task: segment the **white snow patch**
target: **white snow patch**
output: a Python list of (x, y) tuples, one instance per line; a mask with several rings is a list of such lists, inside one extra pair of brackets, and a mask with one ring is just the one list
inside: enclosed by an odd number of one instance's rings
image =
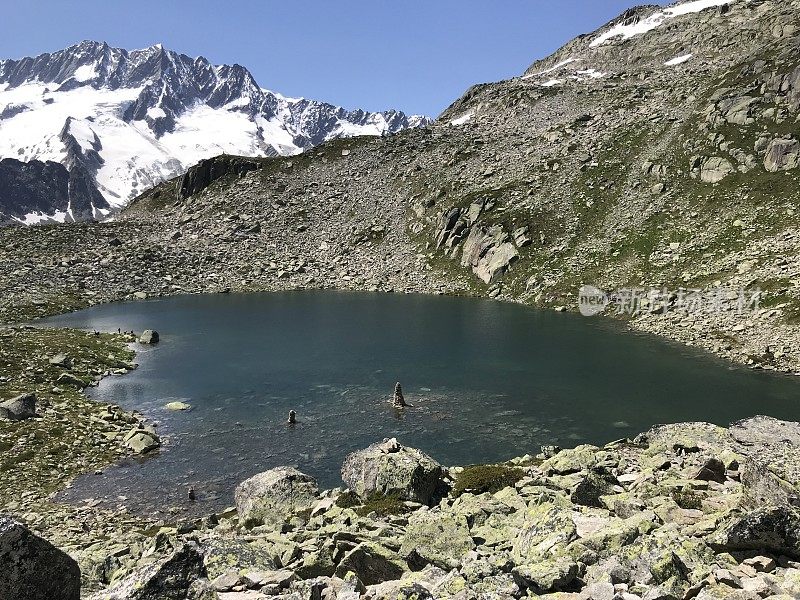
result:
[(691, 59), (693, 55), (691, 54), (682, 55), (674, 58), (664, 63), (665, 66), (675, 66), (686, 62)]
[(679, 16), (699, 12), (705, 9), (730, 3), (735, 0), (692, 0), (670, 8), (659, 11), (635, 23), (627, 25), (620, 23), (599, 36), (590, 43), (590, 47), (596, 47), (615, 37), (620, 37), (625, 40), (652, 30), (662, 25), (665, 20)]
[(590, 78), (603, 78), (606, 74), (597, 70), (593, 68), (588, 69), (576, 71), (577, 75)]
[(85, 82), (93, 79), (97, 77), (97, 73), (95, 65), (91, 64), (86, 64), (88, 65), (83, 65), (77, 68), (73, 76), (74, 79), (79, 82)]
[(557, 70), (569, 64), (578, 60), (579, 59), (573, 58), (568, 58), (564, 60), (549, 68), (539, 72), (523, 76), (522, 79), (526, 79), (547, 74)]
[(468, 112), (459, 117), (455, 119), (451, 120), (450, 124), (453, 126), (459, 126), (465, 124), (471, 120), (474, 115), (474, 111), (468, 111)]
[(68, 215), (63, 211), (57, 211), (53, 214), (49, 215), (39, 212), (26, 214), (23, 218), (11, 217), (21, 223), (27, 225), (35, 225), (41, 223), (48, 223), (53, 222), (64, 223)]
[(147, 110), (146, 114), (149, 118), (154, 120), (160, 118), (164, 118), (167, 116), (165, 111), (159, 107), (152, 107)]
[(540, 84), (543, 87), (552, 87), (558, 85), (562, 83), (562, 81), (558, 79), (552, 79), (548, 81)]
[(699, 12), (708, 8), (719, 6), (732, 3), (735, 0), (694, 0), (669, 8), (664, 11), (672, 17)]

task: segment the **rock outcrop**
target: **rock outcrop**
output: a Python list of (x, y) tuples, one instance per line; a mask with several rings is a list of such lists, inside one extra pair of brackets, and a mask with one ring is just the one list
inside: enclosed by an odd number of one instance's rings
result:
[(395, 438), (371, 445), (366, 449), (349, 454), (342, 465), (342, 478), (346, 485), (362, 498), (366, 499), (376, 494), (384, 496), (395, 496), (402, 499), (427, 504), (431, 501), (441, 480), (443, 472), (440, 464), (419, 450), (402, 446)]
[(50, 543), (31, 532), (27, 527), (7, 516), (0, 516), (0, 597), (4, 600), (80, 600), (81, 574), (76, 561)]

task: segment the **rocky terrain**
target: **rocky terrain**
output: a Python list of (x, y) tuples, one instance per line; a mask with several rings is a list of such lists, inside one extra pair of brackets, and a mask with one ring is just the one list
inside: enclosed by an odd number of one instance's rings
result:
[[(561, 310), (577, 310), (579, 286), (644, 291), (630, 311), (607, 307), (632, 325), (761, 369), (800, 372), (800, 236), (798, 214), (800, 59), (799, 0), (696, 0), (665, 9), (652, 6), (633, 9), (597, 31), (578, 38), (516, 79), (473, 87), (430, 126), (389, 136), (332, 140), (298, 156), (257, 159), (225, 156), (207, 160), (140, 196), (112, 222), (0, 229), (0, 321), (10, 324), (98, 303), (162, 295), (328, 287), (388, 292), (467, 294)], [(553, 448), (500, 465), (452, 468), (391, 440), (347, 458), (341, 489), (320, 491), (308, 476), (285, 468), (242, 483), (235, 508), (194, 522), (149, 523), (89, 506), (76, 508), (54, 504), (48, 495), (73, 475), (156, 444), (157, 434), (138, 416), (88, 401), (59, 377), (70, 373), (83, 382), (129, 365), (117, 338), (9, 326), (2, 330), (2, 397), (7, 414), (26, 415), (35, 392), (40, 416), (0, 422), (4, 466), (18, 477), (0, 508), (28, 526), (0, 521), (0, 555), (32, 531), (69, 553), (80, 567), (84, 592), (100, 598), (420, 598), (507, 598), (528, 595), (589, 599), (800, 598), (800, 519), (798, 512), (799, 425), (758, 417), (723, 428), (705, 424), (670, 425), (603, 447)], [(84, 458), (67, 468), (47, 431), (59, 422)], [(740, 304), (739, 290), (762, 290), (757, 303)], [(92, 341), (79, 360), (72, 348)], [(58, 354), (75, 361), (66, 368)]]

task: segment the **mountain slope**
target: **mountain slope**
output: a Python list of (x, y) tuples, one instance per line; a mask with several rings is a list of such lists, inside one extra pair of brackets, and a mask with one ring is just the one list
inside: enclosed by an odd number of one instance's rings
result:
[(260, 88), (249, 72), (242, 66), (213, 66), (204, 57), (192, 58), (157, 46), (130, 52), (94, 42), (84, 42), (64, 50), (31, 58), (0, 61), (0, 157), (61, 162), (71, 170), (78, 166), (93, 179), (106, 201), (113, 207), (123, 206), (128, 200), (158, 183), (181, 173), (204, 158), (226, 153), (253, 156), (293, 155), (332, 138), (359, 135), (380, 135), (427, 124), (428, 119), (395, 111), (372, 113), (359, 110), (349, 111), (329, 104), (303, 99), (290, 99)]
[[(465, 293), (545, 306), (577, 307), (577, 288), (586, 283), (611, 291), (624, 287), (675, 291), (639, 309), (633, 325), (707, 348), (738, 361), (783, 370), (800, 370), (800, 182), (798, 128), (800, 81), (800, 1), (736, 0), (723, 4), (704, 0), (680, 3), (671, 10), (653, 6), (634, 9), (589, 35), (580, 36), (515, 79), (472, 87), (432, 127), (406, 131), (395, 136), (331, 141), (293, 158), (265, 158), (251, 169), (227, 158), (182, 181), (163, 183), (131, 204), (113, 226), (51, 232), (47, 251), (32, 234), (18, 232), (7, 243), (18, 253), (6, 259), (6, 274), (21, 254), (32, 264), (46, 264), (49, 253), (74, 252), (76, 261), (68, 277), (92, 283), (84, 291), (45, 267), (4, 279), (14, 292), (5, 305), (13, 315), (24, 306), (35, 313), (71, 304), (175, 292), (323, 287)], [(725, 294), (740, 288), (764, 290), (761, 310), (737, 314), (734, 297), (690, 311), (678, 302), (680, 288), (711, 294), (721, 291)], [(132, 248), (107, 249), (107, 237), (125, 238)], [(70, 291), (60, 296), (55, 281)], [(94, 266), (106, 258), (110, 267)]]

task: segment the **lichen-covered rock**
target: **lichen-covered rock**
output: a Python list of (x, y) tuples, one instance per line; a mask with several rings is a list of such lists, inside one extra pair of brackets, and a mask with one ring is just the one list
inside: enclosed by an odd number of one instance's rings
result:
[(744, 514), (734, 514), (729, 517), (725, 526), (719, 533), (711, 535), (708, 542), (718, 549), (729, 552), (736, 550), (753, 550), (800, 558), (800, 512), (788, 506), (766, 507), (756, 509)]
[(343, 557), (336, 570), (336, 577), (344, 578), (348, 572), (352, 572), (367, 586), (400, 579), (408, 568), (407, 564), (395, 553), (381, 545), (373, 542), (362, 542)]
[(410, 563), (420, 567), (426, 564), (431, 564), (444, 569), (456, 568), (467, 553), (475, 547), (465, 517), (437, 510), (416, 512), (410, 518), (399, 554)]
[(521, 587), (529, 589), (537, 594), (562, 591), (579, 576), (579, 565), (574, 561), (568, 558), (558, 558), (517, 566), (512, 571), (514, 578)]
[(258, 474), (240, 483), (235, 490), (235, 501), (240, 520), (245, 525), (249, 527), (266, 524), (280, 524), (298, 512), (311, 509), (318, 498), (319, 490), (315, 479), (291, 467), (278, 467)]
[(17, 421), (31, 418), (36, 416), (36, 397), (34, 393), (30, 393), (20, 395), (0, 403), (0, 418), (8, 419), (13, 421)]
[(555, 500), (532, 505), (525, 513), (525, 520), (513, 544), (512, 556), (520, 564), (536, 561), (546, 556), (556, 547), (564, 547), (576, 538), (576, 527), (569, 510), (570, 504), (566, 498), (560, 496)]
[(4, 600), (80, 600), (81, 573), (77, 562), (47, 541), (37, 536), (20, 523), (6, 516), (0, 516), (0, 597)]
[(116, 584), (110, 589), (93, 596), (91, 600), (186, 600), (190, 589), (198, 579), (205, 578), (207, 574), (202, 555), (196, 545), (188, 543), (178, 548), (173, 554), (141, 569)]
[(443, 472), (441, 465), (429, 456), (419, 450), (400, 445), (395, 439), (374, 444), (363, 450), (352, 453), (346, 457), (341, 470), (343, 482), (364, 500), (377, 493), (383, 495), (395, 495), (402, 499), (428, 504), (431, 500), (441, 480)]

